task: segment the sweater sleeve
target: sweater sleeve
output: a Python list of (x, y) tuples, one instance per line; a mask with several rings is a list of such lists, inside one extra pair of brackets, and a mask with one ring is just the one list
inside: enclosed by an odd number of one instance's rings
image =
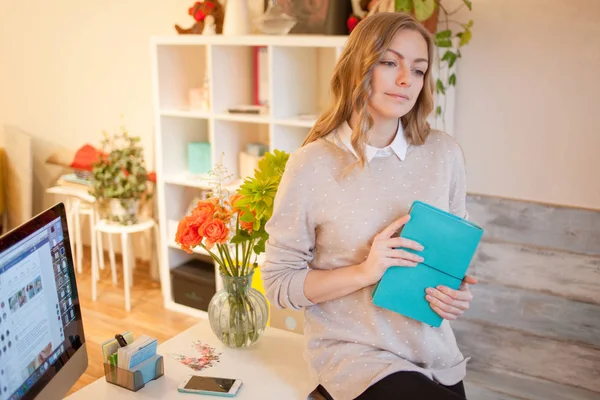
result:
[(304, 153), (304, 148), (290, 155), (277, 192), (274, 202), (273, 214), (267, 223), (265, 228), (269, 236), (266, 243), (265, 260), (261, 269), (261, 273), (267, 297), (271, 303), (280, 308), (291, 308), (297, 310), (307, 306), (314, 305), (304, 294), (304, 283), (309, 270), (308, 264), (313, 258), (313, 252), (315, 240), (315, 226), (310, 214), (312, 198), (311, 193), (311, 178), (314, 179), (314, 171)]
[(466, 194), (467, 184), (465, 163), (463, 151), (459, 145), (455, 142), (455, 154), (450, 182), (449, 205), (449, 209), (451, 213), (467, 220), (469, 216), (466, 208)]

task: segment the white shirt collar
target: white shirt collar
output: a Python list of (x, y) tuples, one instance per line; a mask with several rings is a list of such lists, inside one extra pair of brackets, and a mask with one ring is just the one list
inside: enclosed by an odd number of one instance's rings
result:
[[(369, 162), (376, 156), (378, 152), (383, 153), (388, 152), (388, 150), (392, 150), (401, 160), (405, 159), (408, 148), (408, 143), (404, 134), (401, 122), (399, 120), (398, 129), (392, 143), (384, 148), (379, 148), (371, 146), (367, 144), (365, 149), (367, 162)], [(351, 139), (352, 131), (348, 123), (345, 121), (337, 130), (338, 136), (341, 142), (357, 157), (357, 156), (351, 144)]]

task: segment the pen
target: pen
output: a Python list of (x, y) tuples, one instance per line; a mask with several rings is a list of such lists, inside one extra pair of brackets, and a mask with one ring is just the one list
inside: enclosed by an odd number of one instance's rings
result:
[(127, 346), (127, 342), (124, 337), (120, 334), (116, 334), (115, 337), (115, 338), (120, 346), (123, 347)]

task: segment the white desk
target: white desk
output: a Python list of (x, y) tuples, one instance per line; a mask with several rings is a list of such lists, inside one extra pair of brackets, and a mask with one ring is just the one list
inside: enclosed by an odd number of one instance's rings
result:
[[(199, 399), (215, 399), (219, 397), (178, 393), (177, 386), (189, 374), (242, 379), (244, 384), (234, 399), (243, 400), (285, 400), (306, 399), (315, 386), (310, 380), (307, 366), (303, 358), (304, 340), (303, 335), (269, 327), (255, 345), (246, 349), (231, 349), (221, 344), (211, 331), (208, 320), (201, 320), (198, 324), (159, 345), (157, 352), (164, 357), (164, 376), (148, 383), (136, 393), (107, 382), (103, 377), (69, 396), (67, 400), (77, 400), (108, 399), (112, 400), (129, 399), (172, 399), (177, 398), (190, 400)], [(170, 353), (200, 356), (191, 346), (197, 339), (215, 348), (220, 355), (220, 361), (213, 366), (198, 372), (193, 370), (172, 358)], [(133, 332), (138, 336), (144, 332)]]

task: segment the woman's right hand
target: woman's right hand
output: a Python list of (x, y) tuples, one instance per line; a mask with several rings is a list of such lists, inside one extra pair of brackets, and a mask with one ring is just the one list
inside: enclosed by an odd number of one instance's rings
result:
[(409, 221), (411, 215), (405, 215), (392, 223), (381, 232), (375, 236), (367, 259), (356, 267), (358, 272), (366, 282), (364, 284), (371, 285), (377, 283), (389, 267), (394, 266), (414, 267), (419, 263), (423, 261), (422, 257), (402, 249), (396, 249), (400, 247), (411, 249), (417, 251), (423, 250), (423, 246), (415, 241), (401, 237), (392, 237), (397, 231)]

